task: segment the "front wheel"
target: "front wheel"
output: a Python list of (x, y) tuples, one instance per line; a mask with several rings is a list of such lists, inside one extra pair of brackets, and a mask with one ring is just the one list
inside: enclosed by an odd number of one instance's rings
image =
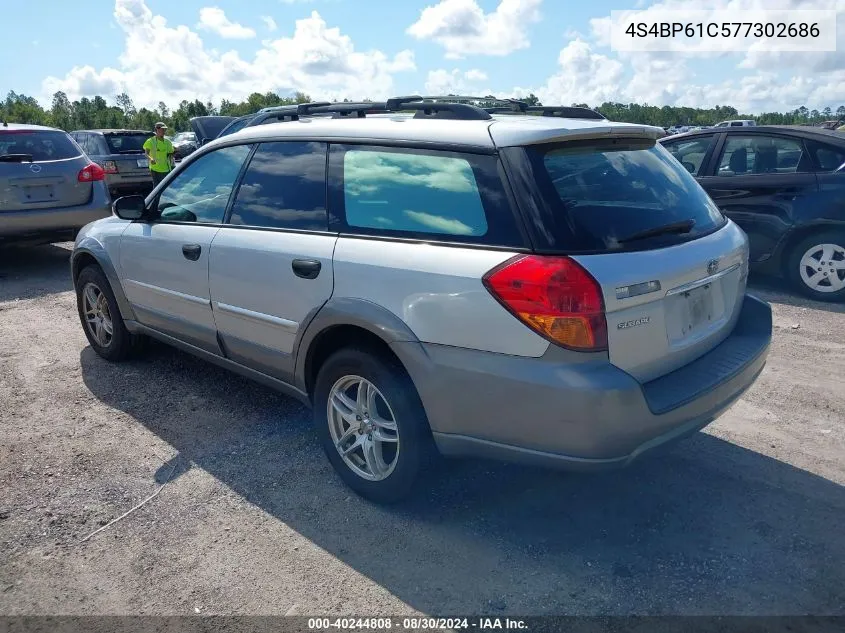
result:
[(393, 360), (367, 350), (347, 348), (334, 353), (322, 366), (316, 381), (314, 396), (314, 424), (328, 458), (345, 483), (363, 497), (379, 503), (391, 503), (400, 500), (409, 493), (418, 475), (431, 441), (428, 426), (417, 392), (404, 369)]
[(792, 281), (796, 288), (805, 295), (816, 300), (831, 302), (845, 300), (845, 233), (832, 231), (815, 234), (802, 240), (792, 249), (789, 261), (789, 273)]
[(87, 338), (91, 346), (98, 355), (110, 361), (119, 361), (130, 355), (134, 342), (131, 333), (126, 329), (115, 298), (105, 275), (98, 266), (89, 265), (80, 272), (76, 282), (77, 304), (80, 320)]

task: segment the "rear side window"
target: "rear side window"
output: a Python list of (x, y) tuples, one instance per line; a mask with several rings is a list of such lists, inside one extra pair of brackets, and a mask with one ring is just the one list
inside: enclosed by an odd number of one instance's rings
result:
[(343, 210), (343, 230), (354, 233), (509, 246), (522, 245), (522, 240), (502, 182), (497, 158), (493, 156), (429, 150), (358, 146), (332, 146), (331, 158), (332, 181), (337, 186), (334, 200)]
[[(649, 140), (628, 140), (620, 139), (534, 146), (524, 149), (531, 167), (532, 178), (521, 176), (519, 180), (533, 183), (541, 198), (536, 222), (538, 235), (552, 249), (573, 252), (600, 252), (654, 248), (680, 243), (711, 233), (725, 224), (726, 220), (692, 175), (663, 147)], [(665, 226), (690, 222), (693, 226), (683, 233), (668, 231), (648, 237), (638, 237)]]
[(726, 176), (756, 174), (783, 174), (809, 171), (809, 164), (804, 154), (803, 145), (799, 140), (781, 137), (768, 136), (756, 134), (747, 136), (733, 135), (729, 136), (724, 147), (717, 173), (718, 176)]
[(234, 202), (229, 224), (288, 229), (317, 230), (325, 231), (328, 227), (326, 208), (326, 155), (327, 147), (326, 143), (293, 141), (268, 143), (259, 145), (243, 177)]
[(819, 170), (825, 172), (835, 171), (845, 164), (845, 149), (821, 143), (816, 141), (808, 140), (806, 143), (808, 150), (814, 158)]
[(48, 130), (44, 131), (20, 130), (10, 130), (8, 131), (0, 131), (0, 156), (9, 155), (24, 155), (31, 158), (32, 162), (40, 162), (75, 158), (80, 156), (80, 151), (66, 132)]
[(144, 153), (143, 145), (146, 140), (152, 136), (152, 134), (106, 134), (105, 138), (108, 149), (110, 153), (115, 154), (128, 153), (126, 154), (139, 153)]

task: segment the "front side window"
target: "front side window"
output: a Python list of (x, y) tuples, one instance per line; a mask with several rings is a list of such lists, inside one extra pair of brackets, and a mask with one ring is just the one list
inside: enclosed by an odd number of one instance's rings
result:
[(724, 176), (759, 174), (781, 174), (807, 171), (802, 167), (807, 161), (801, 161), (804, 157), (803, 144), (799, 141), (789, 138), (758, 135), (730, 135), (727, 140), (719, 164), (717, 175)]
[(664, 146), (689, 172), (695, 176), (701, 175), (704, 158), (712, 142), (712, 136), (707, 136), (693, 139), (681, 140), (665, 143)]
[(259, 145), (248, 166), (235, 198), (229, 223), (233, 225), (327, 231), (326, 196), (326, 155), (327, 147), (326, 143), (297, 141), (265, 143)]
[(251, 149), (250, 145), (237, 145), (223, 148), (204, 155), (181, 170), (161, 193), (157, 205), (160, 221), (194, 222), (203, 223), (222, 223), (231, 193), (242, 166)]
[(684, 242), (711, 233), (725, 224), (724, 216), (691, 174), (678, 163), (663, 146), (647, 139), (580, 141), (533, 146), (525, 149), (535, 180), (534, 184), (544, 201), (545, 212), (542, 231), (556, 247), (572, 252), (602, 252), (656, 248)]

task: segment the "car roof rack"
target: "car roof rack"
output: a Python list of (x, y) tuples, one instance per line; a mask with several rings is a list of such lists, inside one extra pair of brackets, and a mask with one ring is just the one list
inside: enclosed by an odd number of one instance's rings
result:
[(274, 108), (259, 114), (272, 114), (290, 121), (297, 120), (301, 117), (328, 114), (335, 118), (364, 118), (368, 114), (415, 111), (417, 118), (433, 118), (463, 120), (488, 120), (492, 118), (483, 108), (468, 104), (436, 101), (417, 95), (410, 95), (391, 98), (384, 102), (313, 102)]
[(273, 115), (284, 121), (294, 121), (306, 116), (330, 115), (334, 118), (364, 118), (369, 114), (382, 114), (415, 111), (414, 118), (427, 118), (461, 120), (490, 120), (493, 114), (527, 114), (537, 113), (548, 117), (575, 118), (597, 120), (606, 120), (606, 117), (591, 109), (583, 107), (551, 106), (531, 106), (522, 100), (507, 98), (498, 98), (491, 95), (479, 96), (446, 95), (432, 96), (410, 95), (390, 98), (383, 102), (313, 102), (261, 109), (256, 115)]
[(486, 108), (486, 111), (492, 114), (529, 114), (538, 113), (542, 116), (547, 117), (572, 118), (577, 119), (600, 120), (606, 120), (605, 116), (598, 112), (589, 108), (573, 106), (574, 107), (562, 106), (526, 106), (525, 108), (517, 109), (506, 107), (502, 107)]

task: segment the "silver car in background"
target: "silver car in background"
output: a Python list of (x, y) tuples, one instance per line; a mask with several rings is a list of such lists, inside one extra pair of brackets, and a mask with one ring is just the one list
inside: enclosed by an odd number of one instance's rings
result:
[(208, 143), (191, 155), (148, 196), (116, 200), (115, 217), (94, 223), (79, 234), (71, 260), (81, 324), (94, 351), (110, 361), (128, 357), (140, 337), (151, 336), (299, 398), (312, 407), (316, 432), (332, 465), (351, 488), (376, 502), (394, 501), (407, 494), (431, 454), (484, 457), (574, 469), (619, 467), (651, 450), (702, 429), (735, 402), (763, 370), (772, 334), (771, 309), (747, 293), (748, 240), (720, 211), (695, 180), (659, 143), (660, 128), (611, 122), (584, 108), (536, 107), (508, 100), (502, 108), (407, 96), (378, 104), (305, 104), (289, 108), (287, 122), (250, 127)]
[(13, 242), (40, 243), (72, 240), (80, 228), (93, 221), (111, 215), (111, 199), (104, 182), (105, 174), (103, 168), (91, 161), (65, 131), (48, 127), (9, 123), (0, 125), (0, 245)]

